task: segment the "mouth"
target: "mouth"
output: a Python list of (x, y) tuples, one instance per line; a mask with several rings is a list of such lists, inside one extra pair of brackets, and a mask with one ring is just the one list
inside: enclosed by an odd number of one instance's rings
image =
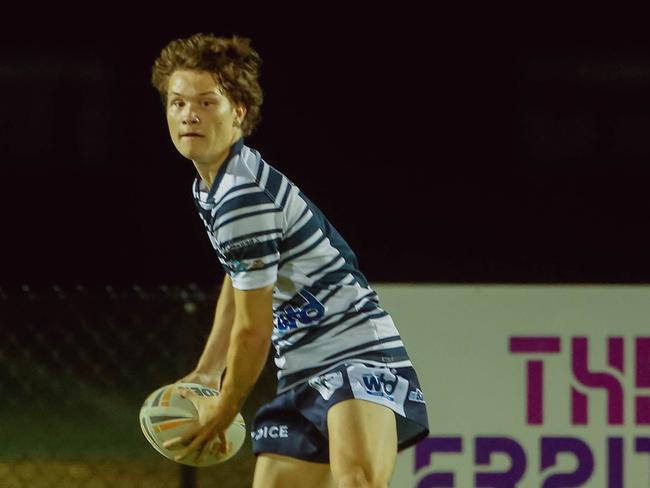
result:
[(183, 138), (187, 137), (192, 138), (199, 138), (204, 137), (202, 134), (198, 133), (190, 132), (192, 133), (188, 133), (180, 134), (180, 137)]

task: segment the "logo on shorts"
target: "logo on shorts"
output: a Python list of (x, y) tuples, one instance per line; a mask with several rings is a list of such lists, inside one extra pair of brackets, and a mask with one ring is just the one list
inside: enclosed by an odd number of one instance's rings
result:
[(397, 375), (395, 370), (384, 367), (377, 367), (367, 366), (363, 364), (354, 364), (347, 367), (347, 373), (352, 391), (355, 398), (365, 400), (384, 405), (392, 409), (400, 415), (404, 415), (404, 404), (408, 396), (409, 387), (409, 383), (407, 379)]
[(288, 425), (272, 425), (270, 426), (265, 426), (261, 427), (254, 431), (250, 434), (252, 439), (257, 441), (263, 438), (270, 438), (275, 439), (282, 438), (286, 438), (289, 436), (288, 431)]
[(364, 374), (362, 378), (366, 391), (369, 394), (375, 396), (383, 397), (391, 401), (394, 401), (394, 393), (398, 380), (396, 376), (392, 374), (381, 373), (379, 374)]
[(328, 373), (310, 378), (308, 384), (320, 393), (324, 400), (329, 400), (335, 391), (343, 385), (343, 377), (341, 371)]
[(421, 403), (425, 403), (423, 392), (418, 388), (414, 390), (409, 392), (409, 394), (408, 399), (411, 401)]

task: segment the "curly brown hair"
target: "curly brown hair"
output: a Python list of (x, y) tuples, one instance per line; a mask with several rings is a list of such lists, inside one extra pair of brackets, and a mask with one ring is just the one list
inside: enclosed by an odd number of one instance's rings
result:
[(252, 48), (250, 38), (234, 36), (232, 38), (218, 37), (212, 34), (197, 33), (188, 38), (176, 39), (168, 43), (153, 64), (151, 82), (158, 91), (165, 106), (167, 102), (167, 94), (169, 78), (176, 70), (194, 70), (211, 72), (232, 103), (246, 106), (246, 114), (241, 127), (244, 135), (249, 135), (261, 120), (260, 111), (263, 100), (263, 93), (258, 80), (261, 61), (259, 54)]

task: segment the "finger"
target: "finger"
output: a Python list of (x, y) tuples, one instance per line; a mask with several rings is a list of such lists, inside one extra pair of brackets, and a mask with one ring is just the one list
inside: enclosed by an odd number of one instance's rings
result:
[(196, 464), (198, 464), (202, 463), (206, 456), (211, 452), (212, 448), (212, 444), (211, 442), (208, 442), (204, 443), (201, 449), (196, 458)]
[(179, 395), (183, 398), (188, 399), (192, 396), (196, 396), (196, 395), (193, 391), (188, 388), (184, 386), (176, 386), (176, 389)]
[(221, 445), (223, 446), (221, 452), (222, 455), (226, 455), (230, 453), (232, 449), (233, 445), (232, 442), (226, 442), (226, 443)]
[(227, 441), (226, 437), (224, 432), (219, 432), (217, 438), (218, 436), (218, 452), (222, 454), (226, 454), (230, 451), (231, 445), (231, 443)]
[(209, 400), (201, 396), (189, 388), (182, 386), (177, 386), (176, 388), (179, 395), (184, 399), (189, 401), (193, 406), (195, 410), (197, 415), (196, 419), (199, 425), (205, 425), (205, 411), (209, 404)]
[(206, 434), (202, 434), (196, 436), (192, 442), (180, 453), (174, 458), (177, 461), (184, 459), (188, 456), (202, 447), (206, 440)]
[(194, 453), (199, 449), (200, 444), (194, 442), (191, 444), (174, 457), (175, 460), (178, 461), (184, 460)]
[(201, 430), (201, 425), (197, 422), (195, 424), (188, 428), (188, 430), (181, 435), (168, 440), (163, 443), (163, 447), (166, 449), (170, 449), (187, 446), (197, 436)]
[(163, 448), (168, 449), (173, 449), (178, 447), (182, 445), (182, 436), (179, 436), (168, 440), (163, 443)]
[(199, 412), (200, 405), (204, 402), (208, 400), (208, 399), (199, 395), (191, 389), (184, 386), (177, 386), (176, 389), (178, 393), (182, 398), (190, 401)]
[(185, 399), (191, 402), (195, 409), (198, 415), (198, 420), (202, 425), (206, 425), (210, 413), (215, 407), (216, 403), (218, 400), (216, 396), (210, 397), (204, 397), (189, 389), (184, 389), (183, 392), (179, 387), (179, 393), (182, 391), (181, 395)]

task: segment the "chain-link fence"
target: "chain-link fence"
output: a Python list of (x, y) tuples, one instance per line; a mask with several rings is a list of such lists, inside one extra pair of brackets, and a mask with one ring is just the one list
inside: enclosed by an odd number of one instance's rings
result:
[[(37, 290), (24, 286), (19, 289), (0, 289), (0, 438), (0, 488), (79, 487), (157, 487), (247, 487), (251, 484), (254, 462), (249, 438), (235, 458), (223, 464), (197, 470), (164, 459), (149, 445), (140, 431), (138, 413), (144, 398), (157, 387), (175, 381), (194, 367), (211, 326), (218, 289), (207, 290), (195, 285), (175, 286), (113, 288), (55, 287)], [(273, 369), (268, 365), (242, 412), (247, 421), (252, 420), (255, 410), (272, 395), (275, 385)]]

